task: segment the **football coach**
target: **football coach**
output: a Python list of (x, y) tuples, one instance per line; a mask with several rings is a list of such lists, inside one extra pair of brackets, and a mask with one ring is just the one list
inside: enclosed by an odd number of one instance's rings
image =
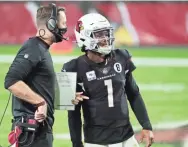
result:
[(53, 3), (47, 6), (43, 6), (38, 8), (36, 18), (37, 27), (37, 31), (36, 36), (34, 36), (25, 41), (25, 42), (19, 50), (11, 65), (10, 66), (5, 78), (4, 86), (12, 93), (12, 112), (13, 116), (12, 125), (12, 133), (17, 135), (18, 138), (15, 141), (16, 146), (20, 147), (24, 146), (31, 147), (53, 147), (53, 133), (52, 129), (54, 122), (54, 108), (55, 86), (55, 74), (54, 70), (53, 63), (49, 50), (50, 46), (54, 43), (60, 42), (67, 39), (63, 37), (67, 30), (65, 9), (57, 7)]

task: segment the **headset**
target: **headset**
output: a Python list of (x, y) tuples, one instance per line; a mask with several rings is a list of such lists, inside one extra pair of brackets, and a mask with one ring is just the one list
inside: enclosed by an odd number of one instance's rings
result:
[(59, 37), (64, 40), (68, 40), (68, 38), (64, 38), (64, 37), (58, 34), (59, 30), (59, 29), (57, 25), (57, 21), (58, 23), (57, 18), (58, 11), (56, 5), (57, 4), (52, 3), (48, 5), (51, 7), (52, 7), (52, 12), (50, 18), (47, 20), (46, 25), (47, 29), (51, 32), (58, 36)]
[(55, 4), (53, 3), (52, 3), (48, 5), (52, 7), (52, 12), (50, 18), (47, 20), (46, 25), (49, 30), (49, 31), (54, 32), (56, 32), (57, 26), (57, 8)]

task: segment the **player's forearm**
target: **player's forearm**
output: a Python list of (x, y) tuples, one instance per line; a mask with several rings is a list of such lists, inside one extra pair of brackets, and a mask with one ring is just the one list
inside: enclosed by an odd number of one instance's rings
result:
[(75, 116), (76, 115), (75, 112), (71, 111), (69, 111), (68, 114), (68, 120), (69, 128), (70, 132), (71, 140), (73, 143), (74, 144), (78, 144), (82, 142), (82, 135), (81, 131), (82, 132), (81, 130), (82, 126), (81, 122), (81, 118), (79, 118), (79, 115)]
[(73, 111), (68, 111), (68, 122), (69, 128), (71, 139), (73, 146), (74, 147), (83, 147), (82, 140), (82, 123), (80, 110), (81, 108), (81, 104), (79, 104), (75, 106), (75, 110)]
[(136, 97), (136, 95), (131, 98), (132, 100), (130, 102), (131, 107), (134, 113), (137, 118), (137, 119), (143, 128), (143, 129), (152, 130), (152, 128), (149, 118), (144, 102), (140, 94), (139, 93)]
[(126, 89), (126, 94), (127, 92), (128, 99), (130, 103), (131, 107), (139, 122), (143, 128), (144, 129), (152, 130), (152, 128), (147, 111), (143, 100), (141, 95), (139, 91), (139, 89), (131, 73), (128, 75), (127, 76)]
[(42, 102), (43, 100), (44, 102), (44, 99), (29, 88), (28, 84), (27, 86), (23, 81), (19, 81), (9, 87), (8, 88), (9, 91), (18, 98), (20, 98), (22, 100), (32, 104), (38, 104)]
[(75, 112), (68, 112), (68, 117), (69, 115), (68, 121), (70, 134), (73, 147), (83, 147), (82, 138), (82, 130), (81, 132), (82, 128), (81, 119), (80, 117), (79, 119), (77, 115), (75, 118), (73, 113)]

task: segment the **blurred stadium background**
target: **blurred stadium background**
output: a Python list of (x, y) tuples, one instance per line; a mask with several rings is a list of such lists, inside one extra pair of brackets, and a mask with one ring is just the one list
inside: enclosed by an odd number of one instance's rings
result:
[[(73, 32), (74, 26), (79, 17), (86, 13), (95, 12), (99, 12), (108, 18), (115, 29), (116, 47), (128, 49), (133, 56), (137, 69), (134, 74), (142, 92), (143, 97), (147, 106), (152, 123), (154, 125), (155, 141), (154, 147), (188, 147), (187, 139), (188, 137), (188, 97), (187, 93), (188, 89), (188, 37), (188, 3), (184, 2), (178, 2), (174, 3), (166, 2), (104, 2), (80, 1), (75, 2), (65, 1), (63, 2), (56, 2), (56, 4), (66, 7), (67, 11), (68, 27), (68, 32), (66, 36), (70, 38), (70, 40), (51, 46), (51, 50), (55, 66), (56, 71), (59, 72), (64, 62), (72, 58), (81, 54), (80, 50), (76, 46), (74, 42), (75, 38)], [(4, 88), (4, 78), (10, 64), (23, 42), (30, 37), (36, 34), (35, 17), (37, 8), (41, 5), (47, 4), (50, 2), (0, 2), (0, 16), (1, 20), (0, 25), (0, 117), (2, 116), (8, 99), (9, 93)], [(54, 126), (54, 147), (71, 147), (71, 144), (67, 122), (67, 112), (58, 110), (55, 112), (56, 120)], [(7, 111), (0, 129), (0, 144), (4, 147), (8, 146), (7, 136), (10, 131), (11, 121), (11, 103)], [(136, 132), (138, 132), (137, 138), (139, 139), (139, 130), (141, 129), (132, 111), (130, 115), (132, 123)]]

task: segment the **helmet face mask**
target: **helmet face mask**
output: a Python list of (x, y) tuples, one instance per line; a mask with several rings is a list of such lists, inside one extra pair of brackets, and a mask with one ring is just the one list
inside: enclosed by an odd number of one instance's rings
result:
[(108, 54), (113, 50), (114, 46), (114, 42), (113, 29), (110, 25), (109, 21), (106, 18), (99, 14), (95, 13), (90, 13), (92, 14), (87, 14), (80, 18), (77, 25), (80, 28), (76, 28), (75, 31), (76, 39), (79, 47), (83, 47), (84, 46), (86, 51), (89, 50), (99, 53), (103, 55), (107, 55)]
[[(110, 28), (106, 28), (95, 30), (92, 32), (92, 36), (90, 36), (97, 40), (96, 49), (96, 52), (103, 54), (109, 54), (113, 48), (114, 37), (113, 36), (113, 28), (109, 27)], [(95, 50), (95, 49), (93, 50), (94, 52)]]

